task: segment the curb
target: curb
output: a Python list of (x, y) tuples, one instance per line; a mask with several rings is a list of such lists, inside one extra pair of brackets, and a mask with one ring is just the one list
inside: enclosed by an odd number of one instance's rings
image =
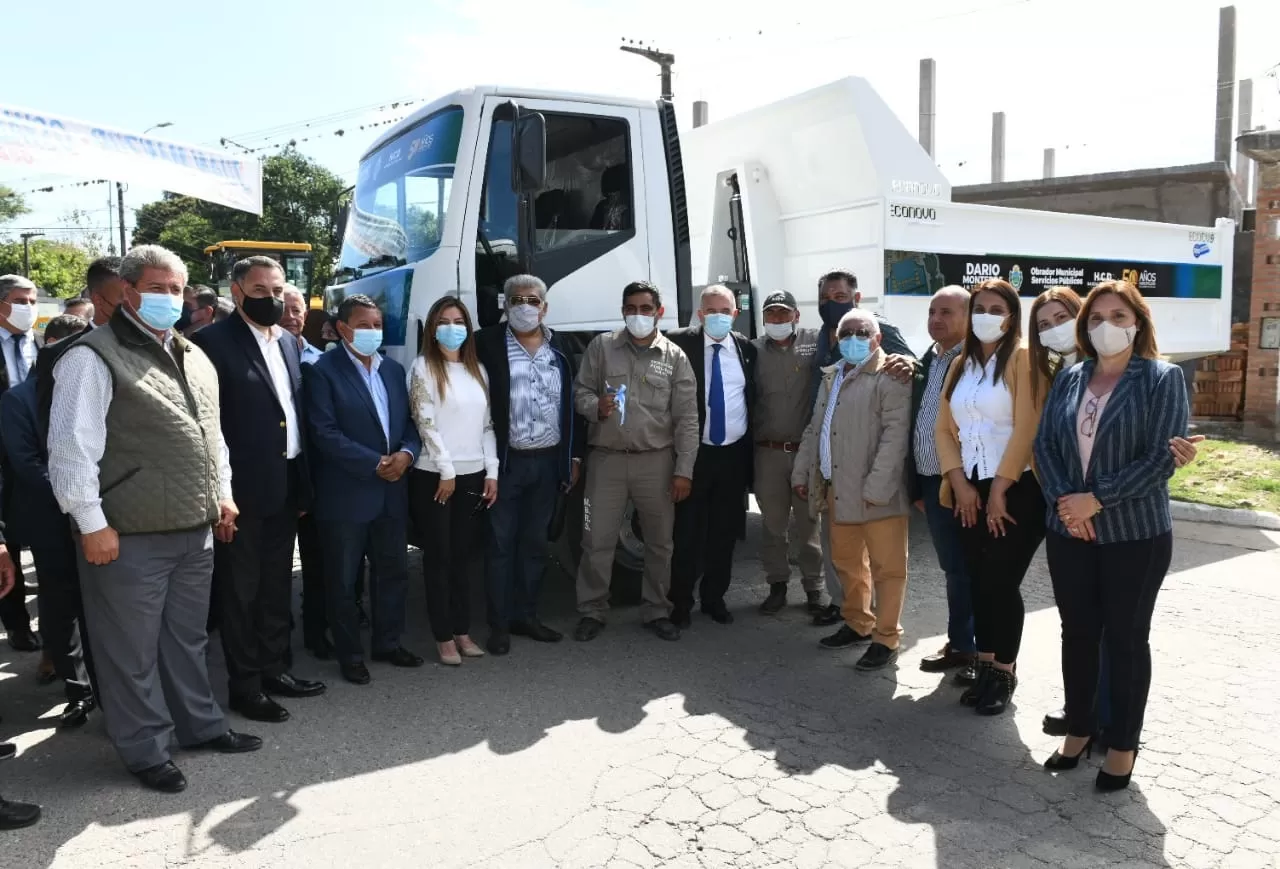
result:
[(1225, 508), (1179, 501), (1171, 501), (1172, 518), (1178, 520), (1272, 530), (1280, 530), (1280, 515), (1262, 511)]

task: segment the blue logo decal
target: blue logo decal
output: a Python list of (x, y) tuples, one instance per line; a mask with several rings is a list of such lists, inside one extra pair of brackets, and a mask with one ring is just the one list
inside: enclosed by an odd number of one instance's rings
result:
[(1211, 247), (1209, 244), (1201, 242), (1202, 243), (1196, 243), (1193, 247), (1193, 256), (1198, 259), (1203, 256), (1208, 255), (1211, 251)]

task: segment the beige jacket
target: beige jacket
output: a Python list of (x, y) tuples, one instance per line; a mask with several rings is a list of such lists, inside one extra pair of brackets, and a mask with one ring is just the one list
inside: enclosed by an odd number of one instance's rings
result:
[(861, 367), (847, 372), (835, 399), (837, 403), (831, 425), (832, 480), (824, 480), (820, 466), (820, 440), (832, 384), (844, 361), (824, 368), (815, 406), (793, 467), (792, 486), (807, 486), (810, 516), (815, 518), (827, 508), (828, 494), (834, 494), (832, 521), (838, 524), (859, 524), (907, 514), (910, 507), (905, 478), (905, 460), (909, 444), (911, 421), (911, 386), (894, 380), (882, 371), (886, 354), (879, 348)]

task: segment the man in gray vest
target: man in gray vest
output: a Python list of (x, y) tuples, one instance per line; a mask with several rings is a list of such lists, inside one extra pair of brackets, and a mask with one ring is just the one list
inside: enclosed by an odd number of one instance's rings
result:
[(226, 543), (235, 535), (238, 511), (231, 497), (231, 471), (221, 433), (217, 374), (206, 355), (171, 329), (181, 313), (187, 268), (176, 255), (156, 245), (132, 249), (119, 266), (126, 293), (108, 324), (80, 338), (56, 363), (49, 432), (49, 475), (54, 494), (79, 533), (82, 594), (108, 735), (128, 769), (148, 788), (173, 793), (186, 789), (186, 779), (169, 758), (172, 739), (189, 748), (235, 753), (260, 749), (262, 740), (232, 731), (212, 693), (206, 664), (207, 620), (212, 579), (214, 535)]

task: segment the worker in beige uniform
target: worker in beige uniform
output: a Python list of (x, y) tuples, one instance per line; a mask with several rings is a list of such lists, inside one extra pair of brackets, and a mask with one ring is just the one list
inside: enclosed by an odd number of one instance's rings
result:
[(763, 309), (765, 336), (755, 340), (757, 356), (754, 468), (754, 490), (762, 521), (760, 556), (771, 591), (759, 610), (771, 616), (784, 609), (791, 575), (789, 545), (798, 550), (798, 562), (810, 615), (823, 611), (823, 558), (817, 524), (810, 516), (808, 504), (792, 490), (791, 479), (796, 453), (812, 411), (812, 382), (815, 376), (814, 356), (818, 349), (819, 330), (799, 327), (799, 312), (795, 297), (787, 291), (777, 291), (765, 298)]
[(663, 315), (660, 291), (648, 282), (633, 282), (623, 289), (624, 329), (595, 337), (584, 354), (574, 389), (575, 410), (590, 422), (584, 505), (583, 548), (577, 580), (577, 605), (581, 617), (573, 638), (590, 642), (605, 628), (614, 555), (626, 504), (633, 501), (640, 523), (645, 546), (641, 616), (645, 627), (664, 640), (679, 640), (680, 632), (671, 619), (670, 586), (675, 504), (689, 496), (700, 439), (695, 374), (686, 355), (656, 329)]

